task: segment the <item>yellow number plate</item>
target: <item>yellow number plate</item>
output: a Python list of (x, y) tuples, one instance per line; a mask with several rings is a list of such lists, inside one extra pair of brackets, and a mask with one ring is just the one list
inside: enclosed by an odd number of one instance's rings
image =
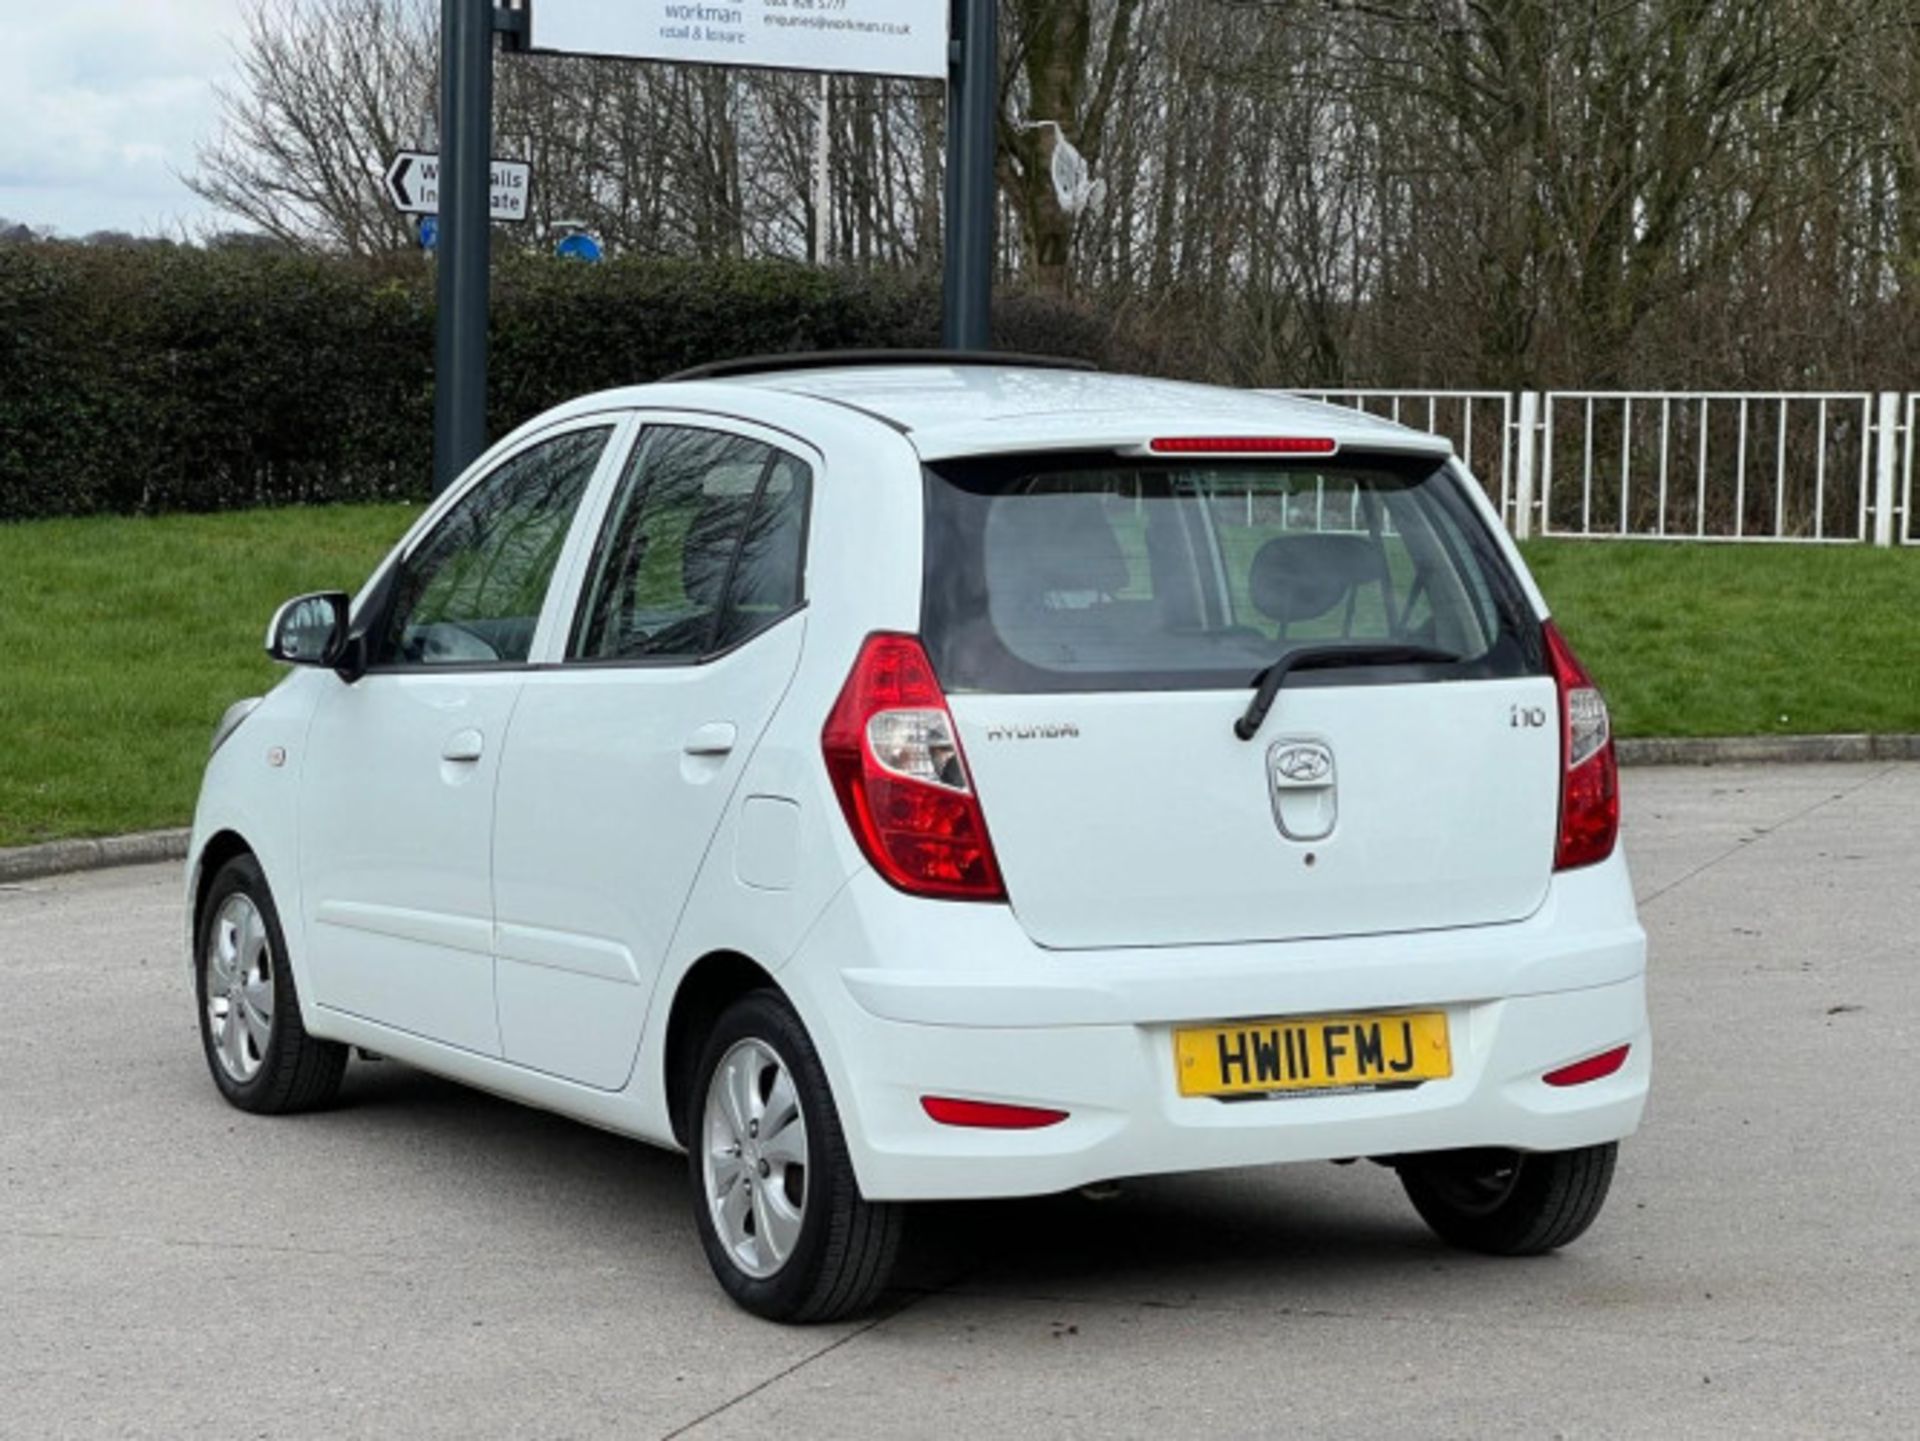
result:
[(1175, 1031), (1178, 1088), (1183, 1096), (1221, 1096), (1333, 1089), (1371, 1089), (1445, 1078), (1453, 1072), (1445, 1013), (1410, 1013), (1262, 1020)]

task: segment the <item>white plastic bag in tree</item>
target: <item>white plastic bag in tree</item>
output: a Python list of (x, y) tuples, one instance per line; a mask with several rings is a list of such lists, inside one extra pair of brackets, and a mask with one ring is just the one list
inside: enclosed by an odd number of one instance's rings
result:
[(1103, 179), (1094, 178), (1086, 160), (1068, 139), (1057, 121), (1046, 120), (1027, 123), (1022, 129), (1052, 129), (1054, 140), (1051, 161), (1051, 175), (1059, 205), (1068, 215), (1077, 216), (1098, 209), (1104, 199), (1107, 187)]

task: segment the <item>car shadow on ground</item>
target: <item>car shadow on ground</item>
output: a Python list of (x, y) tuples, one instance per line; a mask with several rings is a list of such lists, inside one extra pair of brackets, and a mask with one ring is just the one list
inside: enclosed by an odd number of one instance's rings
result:
[(1125, 1181), (1094, 1199), (1081, 1193), (1008, 1201), (930, 1206), (917, 1210), (910, 1254), (901, 1276), (904, 1286), (1032, 1299), (1118, 1300), (1174, 1307), (1254, 1287), (1273, 1301), (1279, 1284), (1287, 1304), (1310, 1308), (1336, 1295), (1348, 1299), (1368, 1275), (1404, 1275), (1419, 1261), (1441, 1266), (1454, 1260), (1435, 1244), (1399, 1195), (1396, 1179), (1364, 1165), (1329, 1180), (1330, 1167), (1307, 1165)]
[[(911, 1208), (897, 1300), (922, 1303), (945, 1293), (1031, 1299), (1111, 1299), (1176, 1307), (1226, 1291), (1241, 1295), (1263, 1278), (1284, 1284), (1285, 1304), (1308, 1308), (1380, 1276), (1475, 1264), (1438, 1247), (1415, 1217), (1391, 1175), (1364, 1162), (1350, 1167), (1307, 1165), (1128, 1181), (1099, 1200), (1080, 1193), (1011, 1201), (930, 1204)], [(537, 1206), (541, 1218), (577, 1238), (583, 1252), (602, 1246), (655, 1244), (675, 1231), (697, 1255), (684, 1157), (504, 1100), (397, 1064), (352, 1065), (337, 1109), (314, 1120), (353, 1139), (356, 1147), (394, 1152), (374, 1164), (405, 1166), (410, 1156), (435, 1185), (464, 1189), (483, 1180), (491, 1198), (508, 1210)], [(455, 1156), (458, 1168), (431, 1164)]]

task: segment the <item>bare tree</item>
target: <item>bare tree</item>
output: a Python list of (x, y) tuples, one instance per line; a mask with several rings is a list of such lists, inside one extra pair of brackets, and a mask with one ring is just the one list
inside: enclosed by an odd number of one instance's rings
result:
[(252, 0), (239, 50), (239, 79), (220, 94), (223, 121), (220, 133), (202, 148), (188, 184), (203, 198), (277, 239), (366, 254), (406, 244), (408, 229), (383, 196), (381, 177), (391, 153), (431, 139), (437, 52), (436, 32), (418, 0)]
[[(1839, 383), (1896, 359), (1920, 360), (1920, 22), (1910, 0), (1090, 0), (1004, 0), (999, 222), (1004, 280), (1083, 297), (1182, 370), (1241, 381), (1670, 384), (1693, 380)], [(561, 221), (589, 225), (619, 254), (803, 259), (823, 229), (837, 265), (931, 268), (941, 253), (944, 98), (939, 84), (848, 76), (831, 80), (831, 214), (814, 213), (817, 78), (534, 55), (498, 61), (495, 122), (500, 149), (535, 163), (534, 225), (501, 229), (496, 244), (542, 246)], [(252, 10), (221, 134), (203, 150), (194, 187), (240, 219), (286, 242), (366, 255), (409, 244), (409, 229), (382, 200), (377, 177), (391, 151), (433, 139), (434, 16), (428, 0), (281, 0)], [(1075, 217), (1062, 208), (1050, 175), (1060, 139), (1077, 148), (1108, 187), (1105, 206)]]
[(1074, 219), (1061, 205), (1052, 180), (1052, 150), (1063, 136), (1096, 168), (1104, 155), (1108, 120), (1124, 74), (1142, 63), (1133, 32), (1141, 0), (1007, 0), (1009, 46), (1003, 91), (1024, 113), (1024, 121), (1002, 112), (1000, 127), (1000, 183), (1017, 216), (1029, 275), (1044, 289), (1063, 292), (1070, 284)]

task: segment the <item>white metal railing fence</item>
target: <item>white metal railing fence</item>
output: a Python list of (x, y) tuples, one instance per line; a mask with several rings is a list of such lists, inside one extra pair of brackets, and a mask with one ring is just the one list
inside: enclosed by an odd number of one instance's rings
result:
[[(1479, 478), (1510, 528), (1514, 525), (1514, 471), (1515, 393), (1499, 391), (1423, 391), (1346, 388), (1287, 392), (1301, 397), (1345, 406), (1447, 437), (1469, 472)], [(1493, 460), (1492, 468), (1482, 469), (1475, 460)]]
[(1903, 460), (1902, 465), (1903, 475), (1900, 504), (1903, 521), (1900, 531), (1900, 538), (1903, 544), (1920, 545), (1920, 516), (1916, 516), (1914, 497), (1914, 479), (1916, 464), (1916, 451), (1920, 449), (1920, 391), (1908, 393), (1905, 399)]
[(1867, 393), (1634, 393), (1554, 392), (1543, 398), (1538, 534), (1710, 540), (1862, 541), (1868, 538), (1874, 475), (1874, 397)]
[(1914, 508), (1915, 451), (1920, 451), (1920, 392), (1451, 391), (1362, 389), (1302, 389), (1289, 394), (1347, 406), (1448, 437), (1467, 468), (1478, 477), (1517, 536), (1920, 545), (1920, 519)]

